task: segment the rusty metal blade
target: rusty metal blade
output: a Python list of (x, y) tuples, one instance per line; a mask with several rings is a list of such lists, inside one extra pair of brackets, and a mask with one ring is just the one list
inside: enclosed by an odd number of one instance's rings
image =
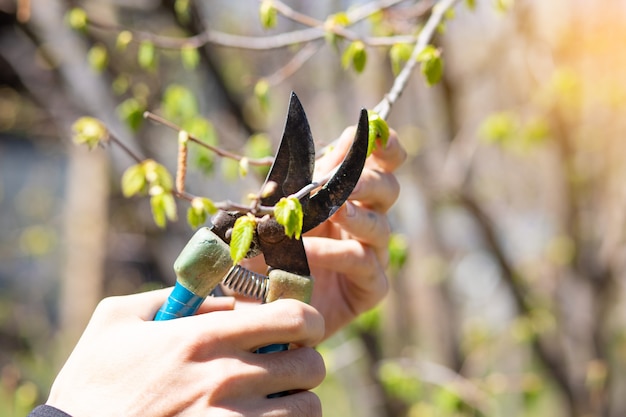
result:
[(288, 109), (288, 113), (281, 141), (274, 162), (266, 179), (266, 184), (271, 181), (278, 185), (278, 189), (270, 195), (261, 199), (261, 204), (269, 206), (275, 205), (281, 198), (295, 193), (311, 183), (315, 160), (315, 149), (310, 127), (303, 108), (296, 94), (292, 92)]
[(303, 233), (310, 230), (320, 224), (327, 219), (339, 209), (351, 194), (359, 179), (364, 166), (367, 155), (368, 143), (368, 117), (367, 110), (363, 109), (361, 112), (356, 134), (352, 145), (338, 169), (331, 179), (314, 195), (310, 198), (303, 222)]

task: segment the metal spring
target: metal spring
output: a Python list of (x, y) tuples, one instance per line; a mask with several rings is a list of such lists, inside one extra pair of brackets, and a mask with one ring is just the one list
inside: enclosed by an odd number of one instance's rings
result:
[(223, 284), (240, 295), (264, 301), (268, 290), (269, 281), (269, 277), (249, 270), (239, 265), (234, 265), (229, 271), (223, 280)]

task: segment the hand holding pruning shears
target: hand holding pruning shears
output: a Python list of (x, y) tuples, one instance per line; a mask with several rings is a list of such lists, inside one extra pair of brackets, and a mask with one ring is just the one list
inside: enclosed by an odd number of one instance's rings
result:
[[(320, 384), (324, 376), (324, 365), (321, 357), (313, 348), (329, 335), (380, 300), (386, 288), (384, 269), (389, 231), (385, 212), (397, 199), (398, 184), (392, 173), (404, 159), (405, 154), (392, 131), (387, 147), (375, 151), (367, 161), (357, 186), (347, 204), (321, 225), (306, 234), (303, 241), (311, 271), (316, 280), (310, 306), (296, 300), (281, 300), (252, 308), (236, 308), (231, 297), (210, 298), (200, 303), (194, 316), (172, 321), (151, 321), (156, 312), (166, 299), (170, 289), (106, 299), (99, 305), (81, 339), (54, 384), (47, 404), (65, 411), (73, 417), (122, 415), (129, 416), (243, 415), (322, 416), (319, 398), (309, 390)], [(353, 142), (354, 132), (344, 134), (335, 149), (316, 162), (316, 169), (323, 175), (339, 163)], [(256, 349), (276, 343), (290, 343), (300, 348), (266, 355), (255, 354)], [(287, 391), (296, 393), (278, 398), (267, 398), (269, 394)], [(350, 206), (356, 210), (350, 216)]]

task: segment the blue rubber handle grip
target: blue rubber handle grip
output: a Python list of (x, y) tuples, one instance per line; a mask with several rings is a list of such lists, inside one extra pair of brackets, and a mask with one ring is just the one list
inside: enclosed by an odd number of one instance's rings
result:
[(196, 312), (204, 300), (205, 298), (197, 295), (183, 286), (178, 282), (177, 282), (167, 300), (155, 315), (154, 320), (157, 321), (169, 320), (192, 315)]
[(266, 346), (265, 346), (258, 349), (255, 353), (263, 354), (270, 353), (280, 352), (288, 350), (289, 345), (287, 344), (274, 344)]

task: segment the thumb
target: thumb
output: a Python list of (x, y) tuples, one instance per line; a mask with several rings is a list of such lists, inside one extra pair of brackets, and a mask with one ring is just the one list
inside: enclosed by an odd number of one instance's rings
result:
[[(95, 311), (92, 319), (101, 319), (109, 321), (122, 321), (132, 319), (139, 319), (145, 321), (152, 321), (157, 312), (166, 301), (173, 287), (122, 296), (115, 296), (106, 298), (101, 301)], [(203, 303), (198, 310), (198, 314), (208, 313), (212, 311), (227, 310), (233, 310), (235, 301), (233, 297), (208, 297)]]
[(94, 313), (96, 317), (104, 316), (110, 318), (115, 318), (120, 319), (132, 317), (137, 317), (144, 321), (148, 321), (153, 319), (156, 313), (166, 300), (172, 289), (171, 287), (162, 289), (150, 291), (128, 295), (108, 297), (100, 301)]

